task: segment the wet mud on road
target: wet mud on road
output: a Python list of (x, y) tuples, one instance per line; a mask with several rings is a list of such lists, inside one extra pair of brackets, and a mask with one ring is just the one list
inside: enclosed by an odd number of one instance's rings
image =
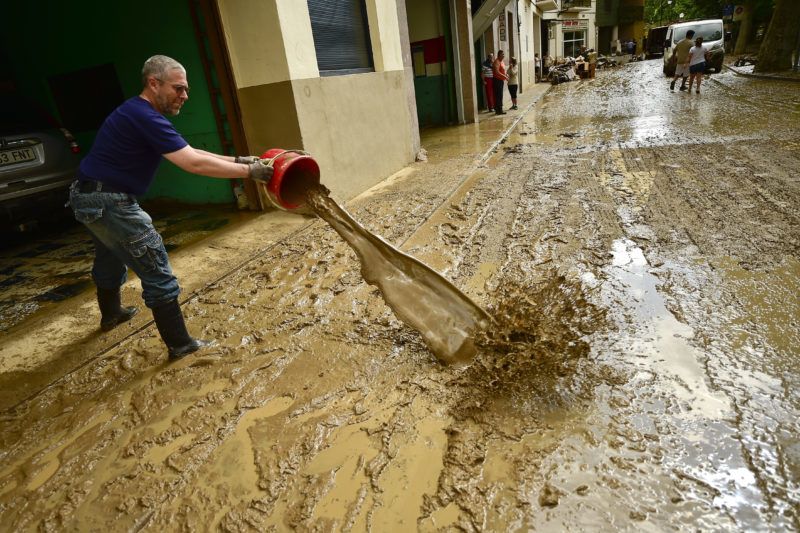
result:
[(435, 160), (351, 203), (347, 209), (370, 230), (442, 273), (498, 322), (477, 341), (478, 355), (467, 368), (439, 364), (416, 331), (402, 324), (361, 276), (357, 257), (332, 229), (320, 221), (201, 292), (184, 307), (191, 330), (218, 341), (214, 347), (168, 366), (154, 327), (130, 339), (1, 416), (0, 523), (10, 530), (376, 530), (646, 530), (800, 530), (800, 352), (800, 223), (800, 144), (798, 96), (795, 86), (719, 74), (704, 83), (702, 95), (670, 94), (656, 62), (643, 62), (600, 73), (595, 81), (557, 85), (529, 114), (485, 166), (466, 178)]
[[(52, 303), (61, 302), (88, 290), (95, 291), (90, 272), (93, 256), (91, 239), (85, 229), (65, 212), (62, 217), (49, 221), (47, 226), (34, 233), (3, 234), (0, 265), (0, 335), (20, 325), (37, 313), (46, 312)], [(152, 213), (169, 252), (191, 244), (229, 225), (253, 217), (248, 213), (243, 213), (227, 206), (205, 206), (201, 209), (187, 209), (185, 205), (178, 207), (160, 202), (146, 204), (146, 209)]]

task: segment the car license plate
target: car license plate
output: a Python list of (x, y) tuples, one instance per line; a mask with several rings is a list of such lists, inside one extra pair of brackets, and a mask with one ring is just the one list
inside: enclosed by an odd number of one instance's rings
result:
[(24, 162), (33, 161), (37, 160), (36, 152), (31, 148), (15, 148), (17, 149), (5, 150), (0, 150), (0, 166), (4, 166), (16, 164)]

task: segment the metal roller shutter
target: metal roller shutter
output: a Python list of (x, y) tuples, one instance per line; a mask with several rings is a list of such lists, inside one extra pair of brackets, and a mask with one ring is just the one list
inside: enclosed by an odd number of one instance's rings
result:
[(308, 5), (319, 70), (322, 76), (346, 74), (360, 72), (368, 72), (373, 70), (373, 64), (367, 15), (364, 0), (308, 0)]

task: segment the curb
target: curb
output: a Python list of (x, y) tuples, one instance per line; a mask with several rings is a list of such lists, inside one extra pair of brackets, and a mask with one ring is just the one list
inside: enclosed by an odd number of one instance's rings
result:
[(766, 80), (779, 81), (800, 82), (800, 77), (786, 77), (778, 75), (764, 74), (757, 74), (741, 72), (737, 68), (729, 66), (727, 64), (722, 66), (728, 70), (739, 76)]
[(519, 123), (527, 114), (534, 105), (551, 90), (552, 85), (547, 83), (548, 87), (541, 95), (530, 102), (522, 111), (516, 119), (511, 123), (497, 140), (493, 143), (489, 147), (478, 161), (474, 167), (470, 170), (470, 174), (485, 163), (493, 154), (497, 149), (500, 144), (502, 144)]
[(423, 220), (410, 232), (408, 237), (396, 245), (398, 248), (402, 248), (405, 244), (434, 213), (438, 211), (461, 186), (476, 173), (497, 150), (498, 146), (506, 139), (535, 104), (551, 90), (552, 84), (548, 84), (547, 89), (540, 95), (532, 100), (522, 111), (503, 131), (501, 135), (493, 142), (480, 158), (465, 170), (463, 176), (438, 205), (436, 205), (429, 216)]

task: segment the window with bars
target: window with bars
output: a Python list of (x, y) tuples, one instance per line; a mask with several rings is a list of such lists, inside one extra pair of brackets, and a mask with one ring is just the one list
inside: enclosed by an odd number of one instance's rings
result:
[(317, 58), (318, 68), (321, 76), (339, 75), (374, 71), (367, 14), (364, 0), (307, 0)]

